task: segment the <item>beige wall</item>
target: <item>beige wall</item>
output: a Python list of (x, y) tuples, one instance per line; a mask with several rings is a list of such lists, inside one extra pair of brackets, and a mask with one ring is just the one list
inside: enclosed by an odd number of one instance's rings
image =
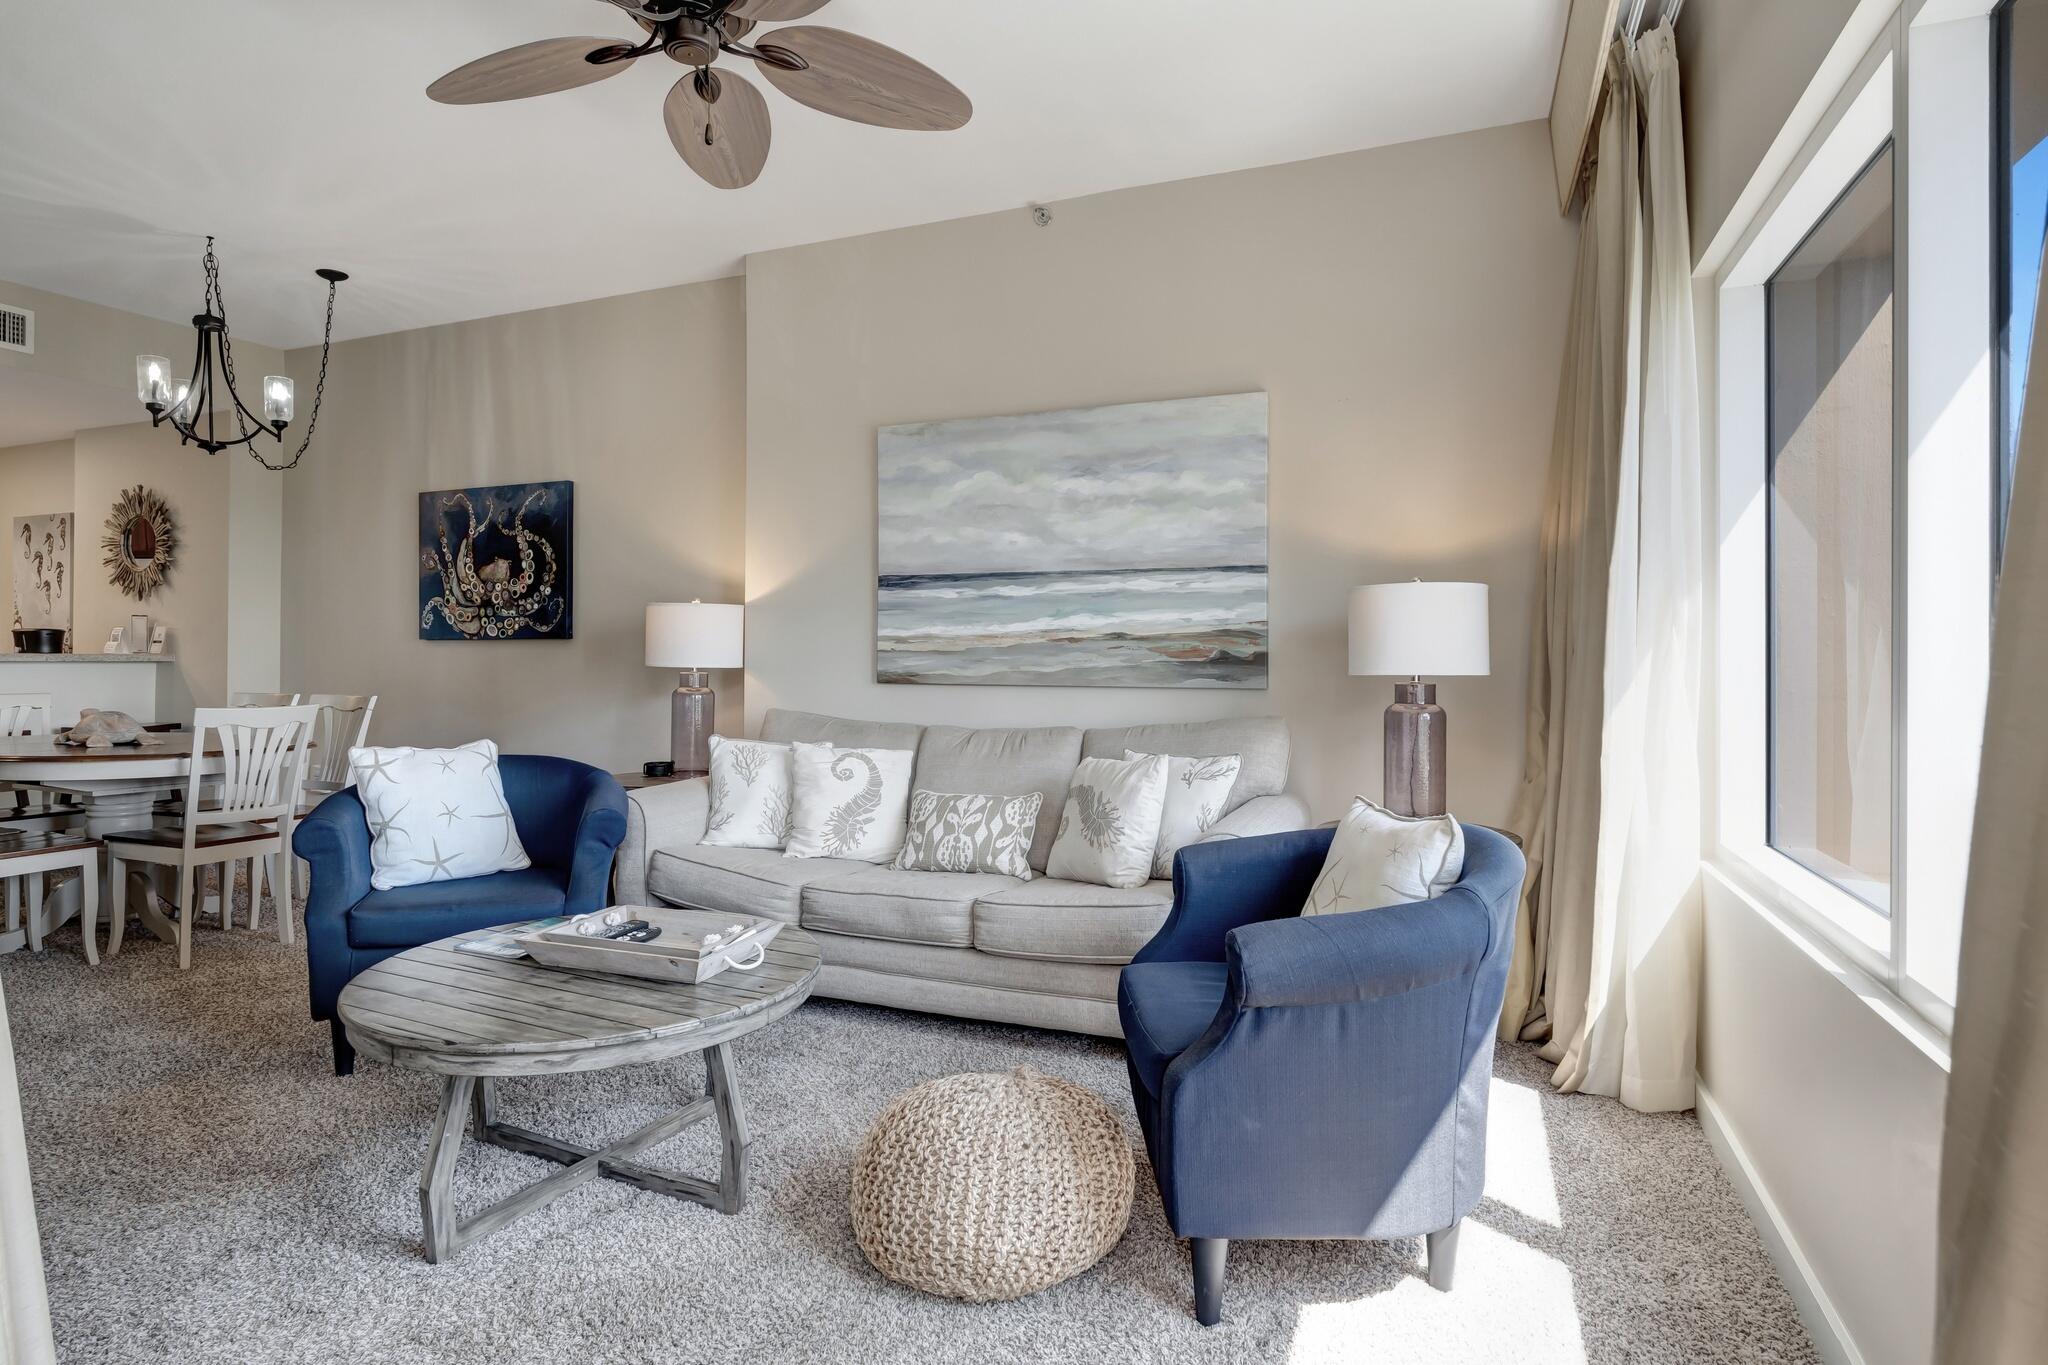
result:
[[(160, 671), (158, 682), (159, 719), (188, 721), (191, 707), (221, 705), (227, 700), (229, 481), (229, 454), (210, 456), (179, 444), (172, 432), (142, 424), (81, 431), (74, 440), (78, 548), (74, 652), (98, 653), (114, 627), (139, 612), (168, 627), (175, 668)], [(112, 584), (102, 563), (101, 536), (116, 498), (139, 483), (154, 490), (168, 502), (178, 537), (174, 563), (163, 588), (139, 603)]]
[[(1355, 583), (1411, 577), (1480, 579), (1494, 585), (1492, 677), (1448, 680), (1453, 805), (1480, 820), (1504, 819), (1520, 771), (1529, 611), (1573, 251), (1573, 225), (1558, 216), (1546, 128), (1541, 122), (1059, 203), (1043, 230), (1023, 210), (758, 255), (748, 259), (747, 569), (749, 722), (774, 705), (931, 723), (1096, 724), (1251, 713), (1287, 716), (1296, 733), (1294, 785), (1327, 817), (1353, 792), (1380, 792), (1380, 721), (1393, 681), (1346, 677), (1345, 598)], [(886, 424), (1261, 389), (1270, 393), (1271, 689), (1262, 692), (881, 686), (873, 681), (876, 427)]]
[(1683, 113), (1687, 134), (1687, 188), (1695, 259), (1713, 239), (1861, 0), (1704, 0), (1684, 6), (1678, 27)]
[[(0, 534), (5, 534), (14, 518), (74, 511), (72, 440), (63, 440), (0, 449)], [(13, 556), (0, 553), (0, 615), (4, 615), (6, 628), (13, 627)], [(13, 649), (11, 637), (0, 633), (0, 653)], [(74, 568), (86, 562), (82, 551), (74, 553)]]
[[(555, 752), (620, 770), (669, 753), (668, 696), (676, 677), (643, 665), (643, 607), (652, 600), (739, 601), (743, 504), (745, 326), (742, 283), (732, 279), (337, 344), (313, 454), (285, 480), (282, 686), (293, 690), (380, 693), (374, 736), (381, 743), (449, 744), (489, 736), (511, 751)], [(425, 490), (557, 479), (575, 480), (574, 640), (563, 642), (429, 642), (418, 639), (417, 495)], [(736, 728), (742, 706), (739, 674), (715, 677), (726, 728)], [(292, 353), (293, 373), (311, 374), (318, 351)]]

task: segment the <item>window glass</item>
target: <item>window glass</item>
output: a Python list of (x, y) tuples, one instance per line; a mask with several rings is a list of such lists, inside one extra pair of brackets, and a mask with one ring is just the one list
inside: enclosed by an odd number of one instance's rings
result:
[(1888, 913), (1893, 819), (1893, 201), (1893, 154), (1887, 143), (1766, 284), (1768, 372), (1769, 842), (1776, 848), (1881, 912)]
[(2001, 535), (2026, 395), (2025, 382), (2035, 327), (2035, 316), (2048, 215), (2048, 0), (2012, 0), (1999, 13), (1998, 68), (1998, 123), (2000, 178), (2000, 375), (1999, 451)]

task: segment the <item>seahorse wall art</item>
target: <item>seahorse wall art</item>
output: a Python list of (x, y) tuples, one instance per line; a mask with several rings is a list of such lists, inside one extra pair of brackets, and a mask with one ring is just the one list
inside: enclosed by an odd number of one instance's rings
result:
[(15, 627), (20, 629), (53, 628), (69, 631), (72, 623), (71, 583), (71, 512), (14, 518), (10, 530), (9, 546)]
[(556, 481), (426, 492), (419, 497), (420, 639), (432, 640), (572, 639), (573, 635), (573, 481)]

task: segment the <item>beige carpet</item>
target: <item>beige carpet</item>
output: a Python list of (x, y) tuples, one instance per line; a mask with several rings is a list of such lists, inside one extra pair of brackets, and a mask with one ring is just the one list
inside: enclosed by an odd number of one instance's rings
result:
[[(753, 1203), (735, 1218), (600, 1180), (436, 1268), (420, 1257), (416, 1183), (437, 1087), (431, 1078), (367, 1063), (349, 1080), (330, 1075), (324, 1027), (307, 1020), (303, 949), (201, 925), (191, 972), (178, 974), (172, 950), (141, 932), (118, 959), (88, 968), (74, 927), (42, 954), (0, 958), (22, 1084), (60, 1358), (67, 1362), (744, 1362), (1275, 1361), (1304, 1362), (1809, 1362), (1817, 1360), (1756, 1236), (1691, 1117), (1636, 1115), (1605, 1099), (1551, 1094), (1533, 1055), (1511, 1050), (1497, 1064), (1487, 1196), (1464, 1234), (1456, 1291), (1439, 1295), (1420, 1276), (1420, 1243), (1256, 1243), (1233, 1246), (1224, 1325), (1203, 1330), (1191, 1319), (1186, 1249), (1168, 1231), (1141, 1151), (1132, 1226), (1105, 1262), (1069, 1283), (1009, 1305), (969, 1306), (928, 1298), (878, 1278), (855, 1247), (847, 1214), (847, 1169), (861, 1133), (891, 1095), (931, 1076), (1029, 1063), (1109, 1098), (1138, 1140), (1117, 1044), (818, 1001), (736, 1047), (755, 1130)], [(572, 1138), (618, 1135), (702, 1084), (695, 1059), (614, 1072), (504, 1083), (506, 1117)], [(457, 1183), (470, 1209), (555, 1168), (529, 1157), (469, 1147)], [(701, 1129), (652, 1154), (656, 1163), (711, 1166), (713, 1149)]]

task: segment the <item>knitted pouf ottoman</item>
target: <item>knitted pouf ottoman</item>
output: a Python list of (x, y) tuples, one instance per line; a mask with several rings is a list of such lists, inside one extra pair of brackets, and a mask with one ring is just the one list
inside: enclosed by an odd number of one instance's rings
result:
[(1012, 1299), (1052, 1286), (1092, 1266), (1116, 1244), (1127, 1226), (1133, 1194), (1135, 1161), (1123, 1126), (1104, 1101), (1080, 1086), (1021, 1067), (1006, 1073), (963, 1073), (921, 1084), (891, 1101), (869, 1132), (855, 1161), (849, 1202), (857, 1242), (876, 1269), (891, 1279), (937, 1295), (978, 1302)]

